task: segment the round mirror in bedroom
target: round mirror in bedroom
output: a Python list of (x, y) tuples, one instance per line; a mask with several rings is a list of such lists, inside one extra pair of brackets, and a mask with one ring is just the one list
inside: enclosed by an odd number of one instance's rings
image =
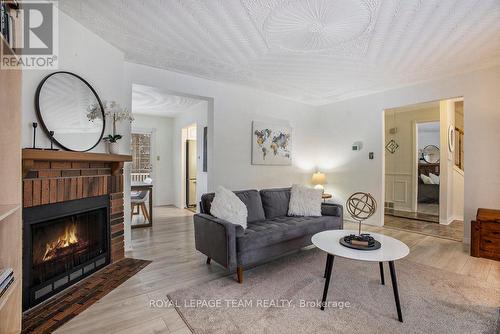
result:
[(38, 118), (45, 132), (49, 138), (53, 132), (54, 143), (66, 150), (84, 152), (92, 149), (101, 141), (105, 127), (104, 107), (96, 92), (90, 84), (78, 75), (68, 72), (55, 72), (44, 78), (39, 85), (35, 97), (35, 105)]
[(422, 153), (422, 157), (425, 162), (430, 163), (438, 163), (440, 160), (440, 154), (439, 149), (437, 146), (433, 145), (428, 145), (423, 149)]

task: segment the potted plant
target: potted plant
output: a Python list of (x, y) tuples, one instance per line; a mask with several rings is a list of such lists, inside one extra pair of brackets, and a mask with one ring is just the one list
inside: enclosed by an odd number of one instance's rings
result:
[(117, 142), (118, 140), (122, 138), (122, 136), (118, 134), (111, 135), (111, 134), (103, 138), (103, 142), (104, 141), (108, 143), (108, 149), (110, 154), (119, 154), (119, 148)]
[(105, 116), (112, 118), (112, 134), (107, 135), (103, 139), (108, 145), (108, 149), (110, 154), (119, 154), (118, 140), (122, 138), (122, 135), (116, 133), (116, 122), (118, 121), (127, 120), (131, 122), (133, 121), (133, 117), (131, 113), (125, 108), (124, 108), (114, 101), (104, 101), (103, 103)]

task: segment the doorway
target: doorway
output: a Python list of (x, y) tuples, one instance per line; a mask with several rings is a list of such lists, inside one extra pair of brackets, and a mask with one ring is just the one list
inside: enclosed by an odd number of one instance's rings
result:
[[(150, 128), (154, 130), (152, 138), (153, 152), (151, 160), (153, 165), (152, 172), (155, 177), (153, 191), (156, 205), (172, 205), (184, 209), (188, 207), (195, 209), (195, 204), (199, 202), (202, 194), (207, 193), (210, 186), (210, 176), (213, 171), (212, 165), (214, 109), (214, 98), (188, 94), (159, 87), (133, 83), (132, 88), (133, 94), (132, 103), (133, 114), (137, 117), (132, 127)], [(191, 180), (193, 185), (186, 185), (186, 141), (188, 137), (188, 130), (191, 126), (192, 128), (189, 132), (190, 140), (196, 141), (196, 151), (190, 150), (196, 158), (190, 160), (196, 163), (196, 180)], [(187, 199), (186, 192), (191, 186), (192, 191)], [(144, 176), (139, 175), (133, 176), (139, 178)], [(196, 195), (191, 194), (195, 191)]]
[(439, 223), (439, 205), (440, 183), (440, 121), (433, 121), (431, 122), (416, 122), (416, 127), (415, 131), (416, 135), (417, 157), (417, 169), (416, 186), (415, 188), (417, 192), (414, 197), (417, 201), (416, 206), (416, 218), (427, 221)]
[(184, 151), (184, 177), (183, 181), (184, 185), (185, 200), (184, 207), (196, 213), (197, 205), (197, 176), (198, 170), (197, 139), (197, 125), (194, 124), (182, 129), (182, 132)]
[[(463, 166), (463, 148), (455, 148), (455, 142), (464, 142), (456, 133), (463, 134), (463, 98), (422, 103), (385, 110), (384, 118), (385, 124), (385, 206), (384, 227), (410, 231), (459, 241), (463, 241), (463, 169), (459, 170), (458, 165)], [(460, 132), (455, 128), (460, 126)]]

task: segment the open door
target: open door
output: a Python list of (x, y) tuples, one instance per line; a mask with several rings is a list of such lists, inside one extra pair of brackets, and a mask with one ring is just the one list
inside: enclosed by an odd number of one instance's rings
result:
[(196, 207), (196, 189), (197, 163), (197, 159), (196, 140), (187, 140), (186, 143), (186, 207), (191, 208)]

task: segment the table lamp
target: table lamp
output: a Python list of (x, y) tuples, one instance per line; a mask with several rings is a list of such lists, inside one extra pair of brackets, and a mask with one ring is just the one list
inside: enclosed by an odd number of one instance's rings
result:
[(320, 172), (314, 172), (312, 176), (311, 182), (314, 186), (315, 189), (321, 189), (324, 193), (324, 189), (323, 185), (326, 184), (326, 175)]

